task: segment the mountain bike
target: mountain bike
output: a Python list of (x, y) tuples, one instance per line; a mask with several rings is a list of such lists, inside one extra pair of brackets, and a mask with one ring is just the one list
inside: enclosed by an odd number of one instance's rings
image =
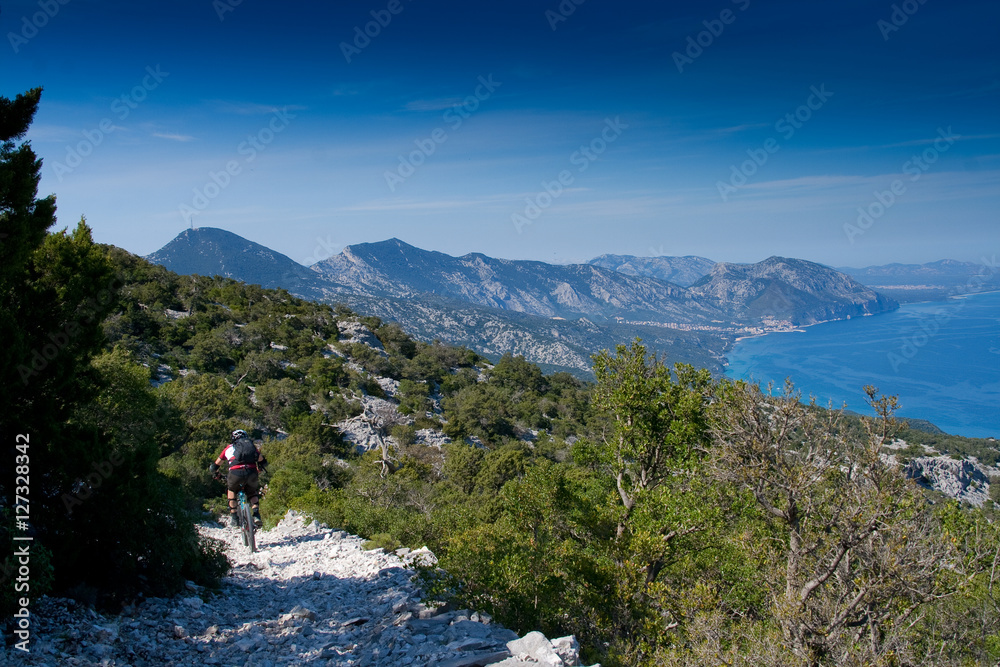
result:
[[(242, 489), (236, 494), (237, 508), (236, 517), (238, 526), (244, 546), (248, 547), (253, 552), (257, 552), (255, 533), (256, 529), (253, 518), (252, 508), (246, 493)], [(266, 489), (266, 485), (258, 491), (258, 501), (262, 500)], [(215, 474), (214, 479), (221, 481), (224, 479), (220, 472)], [(261, 467), (261, 472), (267, 472), (266, 468)]]
[(255, 527), (252, 514), (252, 509), (248, 499), (244, 491), (240, 490), (237, 494), (237, 518), (244, 546), (248, 547), (252, 552), (256, 552), (255, 531)]

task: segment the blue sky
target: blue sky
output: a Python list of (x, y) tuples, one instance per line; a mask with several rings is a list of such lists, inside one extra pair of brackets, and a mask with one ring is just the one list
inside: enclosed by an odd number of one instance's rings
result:
[(1000, 5), (994, 2), (805, 2), (749, 0), (674, 3), (586, 0), (487, 3), (392, 0), (282, 3), (253, 0), (206, 0), (160, 3), (39, 0), (0, 3), (0, 94), (9, 97), (37, 85), (46, 87), (29, 140), (44, 162), (40, 192), (58, 196), (60, 227), (86, 216), (98, 239), (144, 255), (161, 247), (189, 225), (222, 227), (309, 264), (351, 244), (397, 237), (411, 244), (456, 255), (469, 252), (554, 262), (584, 261), (600, 254), (699, 255), (723, 261), (758, 261), (772, 255), (794, 256), (838, 266), (992, 257), (1000, 247)]

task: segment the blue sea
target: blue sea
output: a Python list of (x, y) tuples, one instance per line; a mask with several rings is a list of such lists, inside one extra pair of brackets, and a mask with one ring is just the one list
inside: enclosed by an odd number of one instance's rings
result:
[(814, 395), (823, 406), (831, 399), (837, 408), (845, 401), (849, 410), (871, 415), (861, 388), (868, 383), (877, 387), (882, 394), (899, 396), (897, 416), (929, 420), (947, 433), (969, 437), (1000, 437), (1000, 293), (992, 292), (952, 298), (945, 301), (908, 304), (891, 313), (815, 325), (799, 331), (775, 333), (739, 341), (730, 352), (726, 376), (780, 385), (789, 376), (804, 396)]

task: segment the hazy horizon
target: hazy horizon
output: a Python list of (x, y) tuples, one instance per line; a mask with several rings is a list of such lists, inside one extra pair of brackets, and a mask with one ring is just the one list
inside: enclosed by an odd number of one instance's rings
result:
[(844, 2), (833, 8), (783, 1), (722, 0), (671, 5), (570, 0), (495, 5), (389, 0), (279, 9), (233, 0), (185, 0), (165, 6), (74, 0), (63, 3), (5, 2), (0, 19), (6, 44), (0, 50), (6, 98), (43, 85), (42, 103), (28, 138), (43, 161), (40, 195), (57, 194), (60, 228), (86, 215), (97, 239), (145, 256), (190, 226), (223, 228), (303, 262), (334, 254), (347, 245), (396, 237), (414, 246), (458, 256), (471, 252), (564, 264), (583, 262), (602, 254), (700, 256), (718, 261), (753, 262), (778, 254), (845, 268), (951, 259), (974, 262), (997, 254), (1000, 201), (1000, 55), (994, 33), (1000, 6), (986, 2)]

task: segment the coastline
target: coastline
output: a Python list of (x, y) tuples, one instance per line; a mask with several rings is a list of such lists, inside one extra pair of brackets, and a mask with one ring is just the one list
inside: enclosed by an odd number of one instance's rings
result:
[[(953, 294), (943, 294), (937, 298), (900, 302), (897, 300), (901, 307), (911, 305), (935, 303), (941, 303), (946, 302), (951, 299), (962, 299), (979, 295), (992, 294), (1000, 292), (1000, 289), (991, 289), (989, 290), (970, 292), (964, 292)], [(877, 291), (877, 286), (870, 288)]]
[[(828, 323), (848, 321), (856, 318), (850, 316), (845, 318), (838, 318), (820, 321), (809, 324), (800, 324), (788, 329), (775, 329), (756, 334), (751, 334), (739, 336), (731, 340), (732, 345), (745, 340), (760, 338), (773, 334), (788, 333), (805, 333), (808, 328)], [(896, 310), (879, 313), (864, 313), (855, 317), (872, 317), (897, 311)], [(728, 358), (724, 358), (724, 367), (729, 365)]]
[[(903, 409), (897, 417), (929, 420), (947, 433), (971, 438), (996, 437), (1000, 429), (997, 419), (1000, 396), (995, 384), (995, 371), (1000, 353), (995, 322), (1000, 313), (1000, 289), (951, 296), (954, 300), (903, 304), (897, 316), (854, 326), (844, 325), (816, 333), (808, 338), (776, 339), (727, 350), (724, 376), (731, 378), (777, 379), (789, 374), (803, 390), (861, 406), (856, 389), (867, 382), (899, 395)], [(963, 342), (960, 348), (953, 343), (958, 335)], [(764, 334), (740, 338), (763, 338)]]
[[(897, 309), (880, 313), (864, 313), (856, 317), (872, 317), (897, 312), (906, 307), (926, 304), (945, 303), (949, 300), (962, 300), (972, 297), (1000, 293), (1000, 289), (946, 295), (941, 299), (934, 299), (922, 301), (915, 301), (900, 303)], [(773, 334), (786, 333), (805, 333), (806, 328), (834, 322), (849, 321), (855, 317), (847, 317), (820, 321), (811, 324), (797, 325), (791, 329), (776, 329), (756, 334), (741, 335), (732, 339), (733, 345), (742, 341), (758, 338)], [(724, 361), (724, 365), (729, 366), (728, 357)]]
[(982, 295), (995, 294), (1000, 293), (1000, 288), (995, 290), (979, 291), (975, 292), (958, 294), (948, 296), (947, 299), (965, 299), (970, 297)]
[(767, 331), (757, 334), (751, 334), (737, 337), (733, 339), (733, 344), (746, 340), (763, 337), (771, 334), (784, 333), (805, 333), (805, 328), (816, 324), (820, 324), (839, 320), (829, 320), (808, 325), (799, 325), (801, 326), (793, 329), (783, 329)]

